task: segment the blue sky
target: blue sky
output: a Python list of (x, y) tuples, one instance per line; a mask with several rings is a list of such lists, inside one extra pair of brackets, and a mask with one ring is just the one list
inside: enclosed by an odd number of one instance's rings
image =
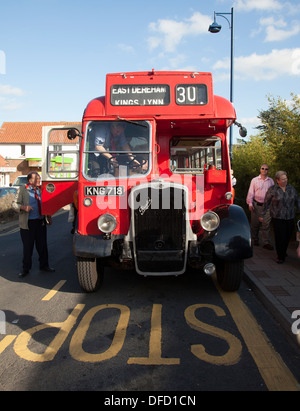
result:
[[(229, 13), (234, 6), (234, 103), (238, 118), (248, 129), (248, 135), (255, 134), (258, 111), (268, 108), (267, 94), (289, 100), (291, 93), (300, 94), (300, 0), (281, 1), (277, 0), (154, 0), (150, 1), (132, 0), (115, 0), (110, 2), (101, 0), (1, 0), (0, 8), (0, 125), (4, 121), (79, 121), (89, 100), (104, 94), (106, 73), (113, 72), (160, 70), (190, 70), (212, 72), (214, 77), (214, 93), (229, 99), (230, 43), (230, 30), (227, 21), (221, 17), (217, 17), (217, 22), (223, 26), (219, 34), (208, 33), (208, 27), (213, 21), (214, 12)], [(238, 130), (234, 127), (234, 137), (238, 136)]]

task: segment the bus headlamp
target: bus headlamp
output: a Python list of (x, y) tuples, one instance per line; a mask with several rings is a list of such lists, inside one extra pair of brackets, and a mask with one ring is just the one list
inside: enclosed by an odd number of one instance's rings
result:
[(109, 214), (104, 214), (100, 216), (97, 223), (98, 225), (99, 230), (103, 232), (104, 233), (110, 233), (115, 230), (115, 229), (117, 226), (117, 221), (115, 217), (113, 215)]
[(220, 223), (220, 219), (218, 215), (215, 212), (209, 211), (207, 212), (201, 216), (200, 221), (201, 225), (203, 229), (210, 232), (216, 230), (218, 227)]

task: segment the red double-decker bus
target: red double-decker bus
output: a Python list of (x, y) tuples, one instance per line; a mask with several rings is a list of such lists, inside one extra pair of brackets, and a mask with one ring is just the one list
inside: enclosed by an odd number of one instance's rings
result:
[(243, 209), (233, 203), (234, 194), (227, 138), (227, 130), (234, 123), (244, 130), (236, 120), (236, 115), (233, 105), (227, 100), (213, 94), (212, 74), (208, 73), (188, 72), (157, 72), (153, 71), (107, 74), (105, 97), (94, 98), (87, 106), (83, 115), (82, 124), (58, 127), (44, 127), (43, 134), (42, 206), (44, 214), (53, 214), (64, 205), (75, 203), (77, 210), (77, 226), (74, 234), (73, 249), (77, 262), (78, 279), (81, 286), (87, 292), (95, 291), (102, 284), (104, 267), (110, 264), (122, 268), (134, 268), (139, 275), (150, 276), (181, 275), (190, 267), (196, 268), (196, 272), (210, 274), (216, 271), (219, 284), (224, 290), (233, 291), (238, 289), (242, 278), (244, 259), (253, 256), (249, 224)]

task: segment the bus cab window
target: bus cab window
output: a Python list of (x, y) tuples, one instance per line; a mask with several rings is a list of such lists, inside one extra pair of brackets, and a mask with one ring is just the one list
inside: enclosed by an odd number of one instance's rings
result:
[(150, 129), (149, 124), (145, 121), (92, 121), (87, 126), (87, 134), (86, 145), (84, 151), (85, 157), (84, 164), (85, 176), (90, 179), (100, 178), (102, 174), (105, 177), (125, 177), (140, 174), (146, 174), (150, 169)]

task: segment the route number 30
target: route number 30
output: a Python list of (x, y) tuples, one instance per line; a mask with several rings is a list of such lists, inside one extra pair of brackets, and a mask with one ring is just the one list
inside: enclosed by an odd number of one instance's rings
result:
[(207, 88), (205, 84), (182, 84), (176, 86), (176, 103), (179, 105), (203, 105), (207, 104)]

